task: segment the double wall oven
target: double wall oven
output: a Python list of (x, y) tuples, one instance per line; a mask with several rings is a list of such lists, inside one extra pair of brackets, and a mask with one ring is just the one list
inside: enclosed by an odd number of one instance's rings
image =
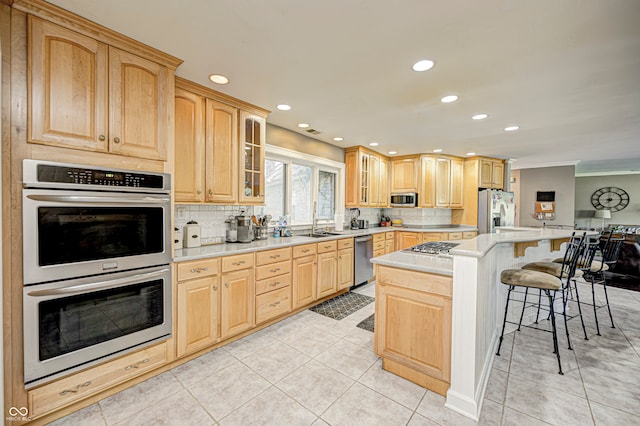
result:
[(168, 174), (132, 171), (30, 160), (23, 160), (23, 260), (24, 284), (23, 292), (25, 384), (29, 387), (98, 362), (167, 338), (171, 332), (171, 182)]

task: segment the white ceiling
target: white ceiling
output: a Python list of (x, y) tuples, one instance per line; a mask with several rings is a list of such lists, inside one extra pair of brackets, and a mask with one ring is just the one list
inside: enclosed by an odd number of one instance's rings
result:
[[(51, 0), (55, 4), (185, 60), (176, 74), (273, 111), (268, 122), (306, 134), (297, 124), (304, 121), (322, 133), (314, 138), (344, 147), (379, 142), (378, 152), (397, 151), (399, 155), (443, 149), (445, 153), (462, 156), (471, 151), (481, 155), (515, 159), (513, 169), (549, 165), (577, 164), (577, 171), (640, 170), (640, 0), (439, 0), (190, 0), (186, 1), (164, 0)], [(427, 58), (437, 62), (431, 71), (418, 73), (411, 70), (414, 61)], [(206, 78), (211, 73), (225, 74), (232, 81), (226, 86), (216, 86)], [(447, 94), (456, 94), (461, 98), (450, 105), (438, 100)], [(473, 113), (486, 112), (490, 118), (479, 122), (470, 120)], [(508, 134), (501, 129), (516, 123), (521, 129)], [(275, 108), (282, 102), (294, 107), (286, 113)], [(343, 142), (333, 142), (335, 135), (345, 138)]]

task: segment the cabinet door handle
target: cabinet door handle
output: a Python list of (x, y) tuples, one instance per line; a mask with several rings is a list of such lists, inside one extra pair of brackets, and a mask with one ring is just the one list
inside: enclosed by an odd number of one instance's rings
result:
[(63, 396), (69, 393), (77, 393), (80, 389), (80, 388), (89, 386), (93, 383), (91, 381), (87, 381), (87, 382), (77, 385), (75, 389), (66, 389), (60, 392), (59, 391), (59, 395)]
[(104, 135), (100, 135), (99, 138), (100, 141), (104, 141), (105, 140), (105, 136)]
[(141, 364), (144, 364), (149, 362), (148, 358), (138, 362), (130, 365), (126, 367), (125, 368), (126, 371), (130, 370), (134, 368), (139, 368)]
[(202, 191), (198, 189), (196, 192), (197, 194), (201, 194), (202, 192)]
[(120, 142), (120, 138), (119, 137), (115, 137), (113, 141), (116, 143), (119, 143)]
[(216, 291), (217, 291), (217, 286), (213, 286), (213, 290)]
[(229, 288), (229, 283), (225, 283), (225, 287), (228, 288)]

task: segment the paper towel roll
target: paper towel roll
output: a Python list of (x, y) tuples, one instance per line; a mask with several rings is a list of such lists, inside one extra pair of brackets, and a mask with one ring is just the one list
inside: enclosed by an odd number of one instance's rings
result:
[(337, 213), (334, 215), (335, 229), (337, 231), (342, 231), (344, 226), (344, 214), (342, 213)]

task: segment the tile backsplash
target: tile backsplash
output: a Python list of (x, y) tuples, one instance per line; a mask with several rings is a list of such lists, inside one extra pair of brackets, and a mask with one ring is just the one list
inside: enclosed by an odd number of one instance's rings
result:
[(234, 205), (230, 206), (216, 205), (202, 205), (176, 204), (174, 212), (174, 226), (181, 231), (188, 221), (194, 220), (201, 226), (201, 238), (202, 244), (208, 244), (217, 242), (215, 238), (220, 238), (224, 243), (225, 233), (225, 220), (230, 216), (235, 216), (240, 215), (243, 210), (247, 216), (254, 214), (253, 210), (254, 206), (242, 206)]
[[(376, 208), (359, 208), (360, 212), (359, 219), (363, 219), (368, 220), (371, 227), (379, 225), (381, 215), (389, 216), (393, 219), (402, 219), (404, 224), (417, 225), (442, 225), (451, 223), (451, 209), (417, 208), (386, 208), (382, 209)], [(345, 227), (348, 227), (352, 214), (355, 209), (346, 209), (345, 218)]]

